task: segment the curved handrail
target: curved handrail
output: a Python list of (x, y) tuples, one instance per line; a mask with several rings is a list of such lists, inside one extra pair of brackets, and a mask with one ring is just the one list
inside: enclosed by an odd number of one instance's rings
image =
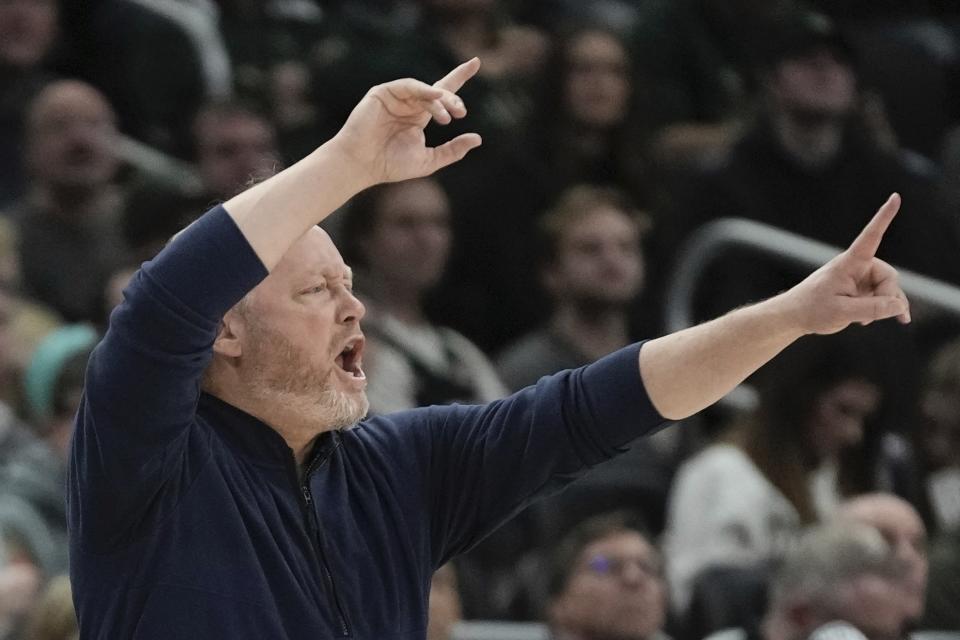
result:
[[(694, 324), (693, 303), (697, 283), (709, 266), (728, 247), (739, 247), (778, 257), (799, 266), (815, 270), (840, 253), (843, 249), (756, 221), (740, 218), (724, 218), (705, 224), (694, 233), (682, 249), (668, 286), (665, 309), (665, 325), (667, 332), (674, 332)], [(901, 287), (914, 305), (921, 303), (950, 312), (960, 317), (960, 288), (898, 267)], [(742, 410), (754, 407), (757, 399), (755, 390), (743, 383), (722, 399), (723, 404)]]
[[(671, 332), (691, 326), (694, 322), (692, 307), (696, 284), (712, 261), (724, 250), (730, 247), (740, 247), (779, 257), (799, 266), (813, 270), (820, 267), (843, 250), (766, 224), (740, 218), (725, 218), (705, 224), (693, 234), (682, 250), (667, 290), (665, 317), (666, 331)], [(919, 302), (960, 315), (960, 288), (898, 267), (901, 287), (913, 302)]]

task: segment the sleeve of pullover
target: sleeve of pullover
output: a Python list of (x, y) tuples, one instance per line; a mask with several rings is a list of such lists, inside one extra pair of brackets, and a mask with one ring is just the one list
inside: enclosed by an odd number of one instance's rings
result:
[(131, 529), (165, 513), (207, 460), (210, 443), (193, 426), (202, 375), (212, 357), (212, 347), (222, 316), (268, 273), (226, 211), (218, 205), (193, 224), (155, 258), (138, 271), (124, 292), (124, 301), (111, 315), (109, 328), (89, 361), (83, 400), (78, 413), (70, 460), (68, 503), (72, 535), (101, 544), (119, 544), (125, 536), (136, 535)]

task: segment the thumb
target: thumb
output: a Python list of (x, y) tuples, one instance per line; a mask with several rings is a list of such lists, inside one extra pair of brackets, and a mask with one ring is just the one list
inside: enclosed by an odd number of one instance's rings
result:
[(459, 136), (441, 145), (430, 150), (430, 161), (428, 167), (429, 172), (431, 173), (460, 160), (471, 150), (481, 145), (482, 141), (481, 137), (475, 133), (467, 133)]
[(909, 312), (908, 304), (904, 298), (892, 296), (864, 296), (860, 297), (844, 297), (841, 308), (844, 319), (849, 323), (867, 324), (876, 321), (899, 316), (903, 316)]

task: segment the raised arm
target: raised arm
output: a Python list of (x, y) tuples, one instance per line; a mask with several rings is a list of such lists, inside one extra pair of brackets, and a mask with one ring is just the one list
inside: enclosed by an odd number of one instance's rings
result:
[(376, 86), (370, 90), (353, 111), (341, 131), (332, 139), (295, 165), (229, 200), (224, 206), (266, 267), (272, 269), (291, 245), (306, 231), (363, 189), (382, 182), (394, 182), (428, 175), (461, 159), (482, 141), (476, 133), (463, 134), (436, 148), (425, 146), (424, 129), (431, 119), (443, 125), (466, 115), (466, 107), (455, 93), (479, 70), (480, 62), (475, 58), (456, 68), (432, 86), (416, 80), (403, 79)]
[(900, 207), (900, 197), (894, 193), (846, 250), (791, 289), (763, 302), (736, 310), (713, 321), (653, 340), (644, 345), (639, 358), (641, 375), (654, 406), (667, 418), (684, 419), (717, 401), (803, 334), (834, 334), (853, 323), (868, 324), (877, 320), (894, 317), (905, 324), (910, 321), (909, 303), (899, 286), (896, 270), (875, 256), (884, 234)]

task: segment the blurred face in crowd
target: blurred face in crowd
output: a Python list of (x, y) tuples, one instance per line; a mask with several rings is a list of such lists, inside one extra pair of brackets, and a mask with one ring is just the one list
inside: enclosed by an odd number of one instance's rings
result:
[(364, 239), (362, 248), (372, 274), (386, 286), (399, 287), (405, 290), (424, 291), (437, 283), (442, 276), (450, 251), (451, 240), (449, 200), (436, 180), (427, 178), (390, 185), (376, 204), (376, 220), (368, 238)]
[(960, 396), (946, 391), (933, 390), (925, 393), (921, 403), (922, 422), (920, 436), (920, 442), (927, 465), (932, 471), (960, 464)]
[(55, 0), (0, 0), (0, 65), (29, 69), (35, 67), (41, 63), (53, 44), (57, 34), (58, 7)]
[(927, 543), (926, 529), (920, 516), (910, 504), (898, 497), (888, 494), (870, 494), (847, 502), (841, 508), (841, 516), (874, 527), (879, 531), (904, 566), (901, 601), (906, 613), (911, 619), (918, 618), (923, 612), (928, 572)]
[[(352, 274), (327, 234), (315, 226), (297, 241), (273, 270), (240, 304), (227, 313), (214, 352), (227, 358), (225, 366), (235, 370), (231, 380), (238, 381), (241, 391), (270, 414), (293, 415), (321, 430), (348, 427), (360, 420), (366, 413), (368, 406), (365, 393), (366, 379), (362, 370), (363, 337), (358, 323), (365, 313), (364, 305), (352, 294)], [(214, 394), (222, 389), (222, 378), (211, 380)]]
[(624, 531), (601, 538), (586, 546), (580, 555), (563, 592), (550, 604), (551, 617), (558, 630), (589, 638), (616, 638), (624, 640), (640, 640), (649, 638), (663, 627), (667, 607), (666, 592), (659, 553), (638, 532)]
[(644, 267), (638, 226), (631, 217), (621, 210), (603, 204), (573, 221), (561, 235), (554, 262), (545, 272), (546, 284), (555, 297), (595, 308), (607, 308), (625, 305), (637, 295), (643, 285)]
[(620, 125), (627, 117), (631, 87), (629, 56), (625, 48), (616, 37), (603, 31), (586, 31), (573, 39), (569, 44), (566, 54), (567, 67), (564, 88), (566, 108), (571, 119), (578, 124), (592, 128), (605, 129)]
[(220, 112), (212, 110), (199, 116), (194, 130), (199, 169), (203, 183), (208, 193), (220, 199), (227, 199), (240, 192), (251, 180), (266, 177), (274, 173), (279, 161), (279, 153), (277, 149), (274, 130), (268, 122), (251, 113), (241, 112)]
[(821, 459), (830, 459), (835, 457), (844, 449), (859, 444), (863, 439), (866, 419), (877, 410), (881, 397), (880, 391), (876, 385), (861, 379), (845, 380), (823, 392), (815, 401), (809, 420), (808, 431), (811, 446)]
[(429, 605), (427, 640), (448, 640), (451, 636), (454, 625), (462, 619), (462, 610), (458, 587), (457, 574), (450, 563), (440, 568), (432, 577)]
[(102, 94), (92, 87), (79, 81), (65, 80), (50, 84), (35, 98), (28, 115), (28, 141), (27, 158), (34, 177), (42, 184), (57, 189), (93, 189), (107, 185), (113, 180), (118, 167), (118, 160), (114, 151), (117, 133), (114, 113)]
[(778, 109), (799, 115), (813, 117), (843, 117), (853, 110), (857, 95), (856, 79), (852, 67), (838, 52), (827, 46), (821, 46), (797, 56), (783, 60), (775, 68), (770, 86)]

